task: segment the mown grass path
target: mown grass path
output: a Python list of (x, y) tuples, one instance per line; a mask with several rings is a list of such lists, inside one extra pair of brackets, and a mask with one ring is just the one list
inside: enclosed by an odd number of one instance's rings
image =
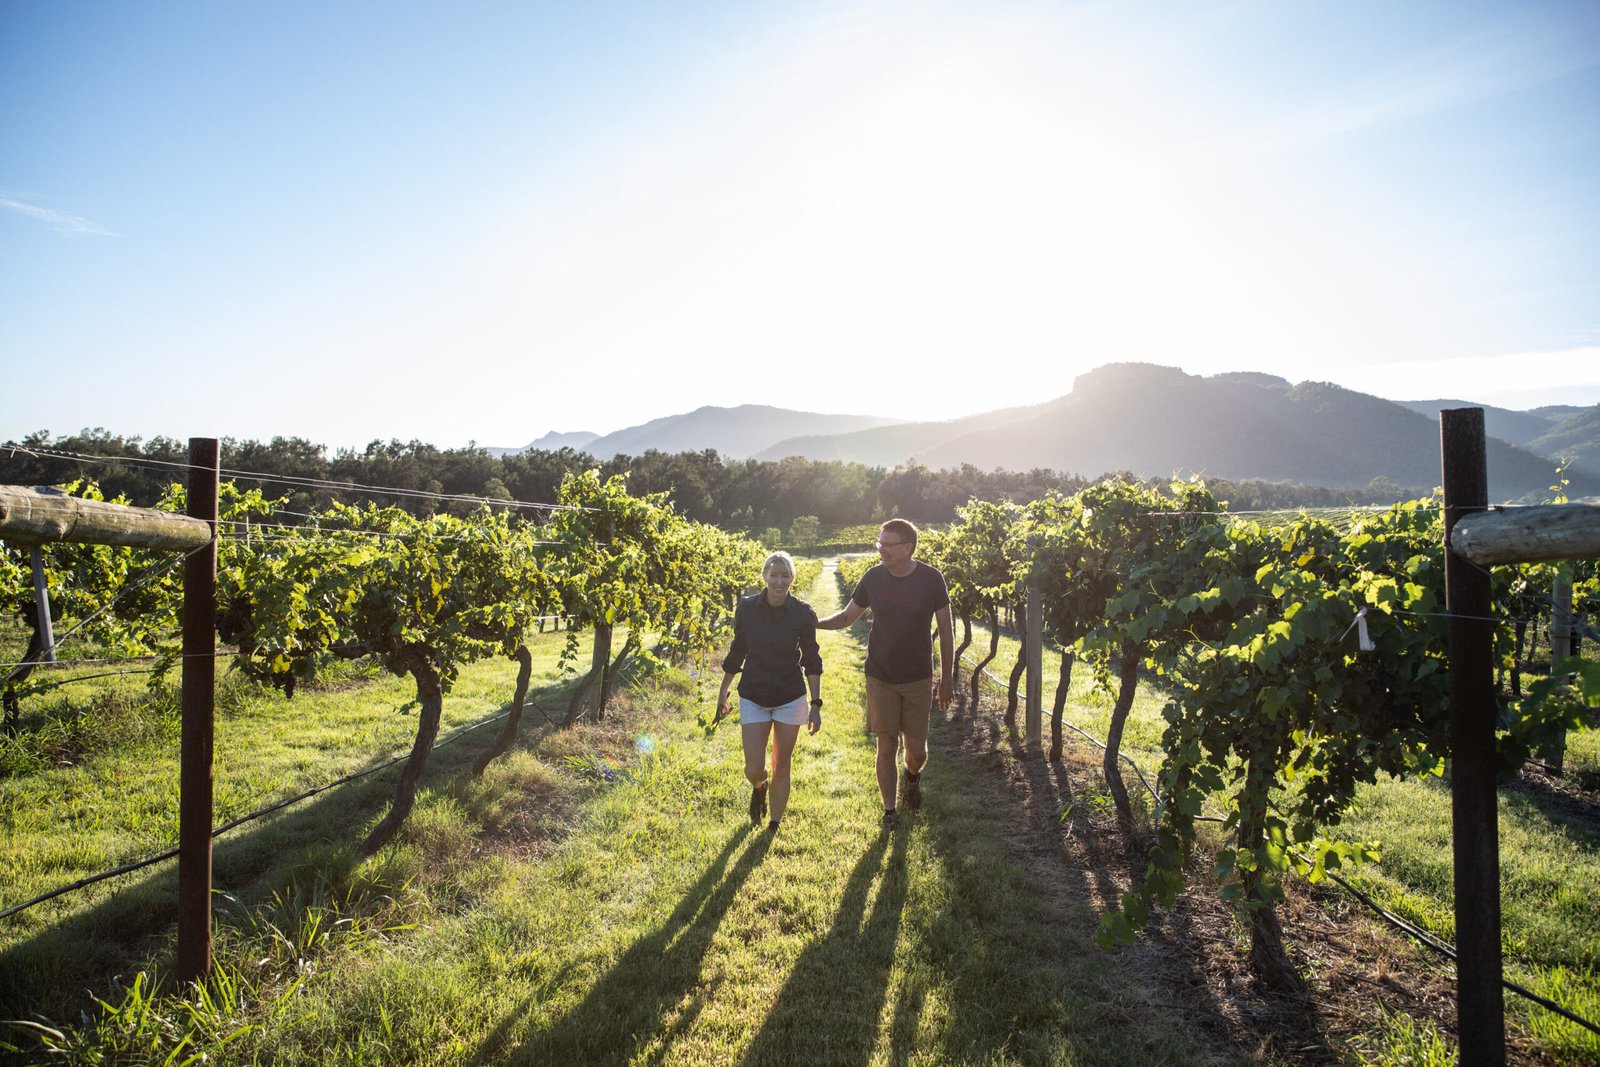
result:
[[(1007, 845), (991, 782), (966, 760), (934, 753), (925, 806), (893, 834), (881, 832), (872, 772), (873, 747), (862, 725), (861, 632), (822, 634), (828, 714), (822, 733), (799, 741), (790, 811), (777, 834), (749, 826), (736, 726), (725, 724), (707, 739), (684, 714), (662, 724), (630, 772), (595, 798), (562, 846), (542, 862), (507, 865), (471, 909), (441, 918), (383, 950), (352, 954), (308, 980), (292, 1012), (276, 1016), (247, 1045), (277, 1062), (846, 1064), (971, 1063), (1197, 1064), (1244, 1058), (1205, 1047), (1139, 975), (1093, 944), (1094, 912), (1048, 899)], [(820, 614), (835, 610), (838, 598), (830, 566), (808, 596)]]

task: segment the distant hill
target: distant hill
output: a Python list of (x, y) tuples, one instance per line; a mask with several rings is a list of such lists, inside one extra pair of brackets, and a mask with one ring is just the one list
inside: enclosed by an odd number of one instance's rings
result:
[(498, 457), (529, 451), (558, 451), (563, 448), (571, 448), (576, 451), (582, 451), (601, 435), (587, 431), (569, 432), (565, 433), (552, 431), (520, 448), (489, 447), (484, 450)]
[(1480, 407), (1484, 409), (1485, 431), (1488, 435), (1522, 446), (1547, 433), (1560, 421), (1561, 416), (1546, 415), (1538, 411), (1520, 411), (1501, 408), (1470, 401), (1441, 399), (1420, 401), (1399, 401), (1401, 406), (1425, 415), (1437, 422), (1440, 410), (1469, 407)]
[(547, 451), (558, 451), (563, 448), (571, 448), (575, 450), (584, 450), (601, 436), (596, 433), (587, 431), (565, 432), (550, 431), (524, 447), (524, 451), (542, 450)]
[[(892, 465), (912, 459), (938, 470), (969, 463), (982, 469), (1024, 470), (1041, 467), (1093, 476), (1122, 469), (1150, 478), (1189, 473), (1232, 479), (1254, 478), (1331, 486), (1365, 485), (1379, 476), (1408, 489), (1428, 489), (1440, 481), (1437, 420), (1399, 404), (1325, 383), (1292, 383), (1268, 374), (1238, 373), (1199, 377), (1171, 367), (1126, 363), (1106, 365), (1077, 378), (1070, 394), (1045, 403), (941, 423), (909, 424), (826, 439), (784, 442), (765, 455), (789, 451), (816, 459), (848, 459), (875, 465)], [(1541, 493), (1552, 483), (1553, 462), (1492, 437), (1487, 447), (1491, 494), (1500, 501)], [(1581, 471), (1570, 488), (1574, 497), (1600, 494), (1600, 479)]]
[(938, 470), (963, 466), (1020, 471), (1045, 468), (1092, 477), (1121, 470), (1153, 479), (1192, 473), (1231, 480), (1252, 479), (1329, 486), (1364, 486), (1380, 478), (1406, 490), (1425, 492), (1439, 483), (1439, 409), (1484, 406), (1491, 496), (1496, 502), (1541, 497), (1552, 483), (1557, 456), (1573, 456), (1569, 496), (1600, 497), (1600, 408), (1552, 407), (1524, 413), (1451, 399), (1395, 403), (1324, 382), (1289, 382), (1267, 373), (1228, 373), (1205, 377), (1150, 363), (1107, 364), (1077, 378), (1067, 396), (941, 422), (902, 422), (880, 417), (815, 414), (763, 406), (707, 407), (601, 436), (548, 434), (529, 447), (556, 448), (561, 437), (590, 437), (580, 448), (602, 459), (654, 449), (666, 452), (715, 450), (726, 458), (776, 460), (791, 455), (893, 468), (912, 460)]
[(609, 459), (618, 454), (637, 455), (651, 449), (670, 453), (714, 449), (725, 458), (742, 459), (756, 455), (782, 439), (805, 435), (830, 435), (895, 424), (896, 420), (874, 416), (817, 414), (760, 405), (743, 405), (731, 408), (706, 406), (686, 414), (661, 418), (594, 439), (584, 447), (599, 459)]
[(838, 434), (798, 436), (784, 439), (752, 457), (763, 460), (776, 460), (793, 455), (820, 461), (832, 460), (853, 461), (867, 465), (892, 467), (903, 463), (910, 457), (965, 434), (1000, 428), (1031, 418), (1046, 409), (1049, 405), (1036, 405), (1029, 407), (1009, 408), (947, 421), (920, 423), (902, 423)]
[[(1439, 442), (1437, 422), (1402, 405), (1327, 383), (1308, 382), (1292, 385), (1283, 379), (1261, 374), (1188, 375), (1180, 369), (1146, 364), (1110, 364), (1077, 378), (1071, 393), (1048, 406), (1048, 412), (1014, 426), (948, 441), (915, 457), (932, 468), (963, 462), (1014, 469), (1043, 466), (1092, 476), (1122, 468), (1150, 478), (1189, 472), (1232, 479), (1254, 478), (1332, 486), (1365, 484), (1379, 476), (1404, 487), (1432, 487), (1439, 482)], [(1490, 492), (1499, 501), (1542, 492), (1550, 484), (1553, 465), (1548, 459), (1491, 437), (1488, 443)], [(1573, 479), (1573, 495), (1600, 494), (1600, 477)]]
[(1572, 460), (1572, 471), (1600, 479), (1600, 405), (1587, 408), (1569, 405), (1552, 405), (1524, 412), (1498, 408), (1462, 401), (1441, 400), (1435, 401), (1403, 402), (1403, 406), (1422, 412), (1437, 420), (1437, 412), (1443, 408), (1477, 406), (1484, 407), (1486, 432), (1552, 461)]
[(1528, 443), (1527, 447), (1540, 455), (1571, 458), (1572, 464), (1569, 472), (1600, 478), (1600, 403), (1593, 407), (1580, 410), (1558, 423), (1546, 434)]

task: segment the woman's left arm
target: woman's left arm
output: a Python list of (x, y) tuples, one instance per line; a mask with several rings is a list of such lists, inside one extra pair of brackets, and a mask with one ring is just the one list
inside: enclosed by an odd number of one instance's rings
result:
[(806, 623), (802, 628), (800, 639), (801, 663), (810, 697), (810, 714), (808, 722), (809, 732), (814, 735), (821, 726), (821, 678), (823, 667), (816, 635), (817, 623), (815, 612), (810, 612)]

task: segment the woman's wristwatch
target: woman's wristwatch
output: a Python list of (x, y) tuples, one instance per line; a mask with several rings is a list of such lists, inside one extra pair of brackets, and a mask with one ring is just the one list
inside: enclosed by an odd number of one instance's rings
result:
[(810, 706), (813, 711), (819, 710), (823, 704), (823, 700), (820, 698), (815, 698), (810, 701)]

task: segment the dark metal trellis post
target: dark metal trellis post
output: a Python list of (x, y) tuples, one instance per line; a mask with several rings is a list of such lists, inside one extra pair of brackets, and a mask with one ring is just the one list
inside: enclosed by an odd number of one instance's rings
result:
[(1487, 480), (1483, 410), (1479, 408), (1441, 410), (1441, 444), (1445, 542), (1446, 603), (1449, 614), (1449, 695), (1451, 710), (1453, 851), (1457, 957), (1457, 1007), (1462, 1067), (1505, 1064), (1504, 1041), (1495, 736), (1496, 710), (1493, 688), (1490, 574), (1486, 569), (1465, 559), (1450, 547), (1450, 531), (1464, 515), (1487, 509)]
[(217, 439), (193, 438), (189, 441), (188, 515), (209, 522), (213, 539), (187, 556), (184, 567), (183, 588), (179, 861), (179, 909), (176, 977), (180, 983), (200, 982), (209, 974), (211, 963), (211, 918), (215, 640), (219, 447)]
[(37, 662), (52, 664), (56, 662), (55, 649), (55, 639), (53, 633), (47, 579), (43, 561), (42, 545), (34, 544), (29, 546), (29, 554), (35, 589), (35, 605), (37, 613), (41, 652)]
[(1041, 594), (1031, 581), (1027, 587), (1025, 619), (1024, 651), (1026, 662), (1025, 741), (1028, 748), (1037, 749), (1042, 745), (1042, 674), (1043, 608)]
[[(1572, 652), (1572, 612), (1573, 584), (1570, 566), (1560, 566), (1552, 580), (1551, 602), (1552, 610), (1548, 633), (1551, 647), (1551, 675), (1556, 678), (1559, 666)], [(1564, 729), (1543, 755), (1558, 776), (1563, 773), (1566, 734)]]

